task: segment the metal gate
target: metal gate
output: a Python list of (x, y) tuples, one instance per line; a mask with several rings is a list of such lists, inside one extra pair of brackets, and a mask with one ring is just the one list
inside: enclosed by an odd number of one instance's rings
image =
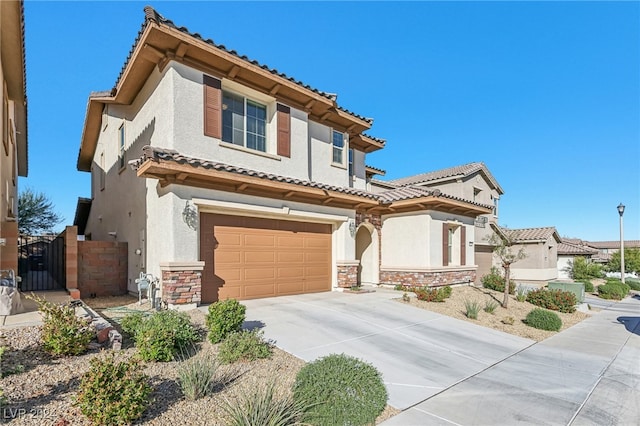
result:
[(21, 283), (19, 284), (21, 291), (34, 291), (57, 290), (66, 288), (65, 275), (65, 268), (64, 237), (61, 235), (57, 236), (53, 235), (29, 236), (20, 235), (19, 240), (18, 269), (18, 274), (21, 278)]

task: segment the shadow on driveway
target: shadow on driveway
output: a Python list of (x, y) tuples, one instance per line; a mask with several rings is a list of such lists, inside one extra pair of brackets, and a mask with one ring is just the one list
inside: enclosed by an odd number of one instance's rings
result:
[(640, 335), (640, 317), (621, 316), (617, 318), (617, 321), (625, 325), (626, 330), (630, 332), (635, 334)]

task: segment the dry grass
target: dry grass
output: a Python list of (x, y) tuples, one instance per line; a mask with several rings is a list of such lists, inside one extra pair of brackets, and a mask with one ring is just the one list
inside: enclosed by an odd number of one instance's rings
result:
[[(440, 303), (419, 301), (414, 296), (407, 302), (398, 299), (403, 303), (408, 303), (424, 309), (498, 330), (511, 334), (537, 341), (541, 341), (555, 334), (555, 332), (540, 330), (527, 326), (524, 322), (526, 315), (537, 306), (527, 302), (518, 302), (513, 294), (511, 294), (507, 309), (502, 308), (503, 293), (484, 288), (471, 286), (453, 287), (451, 297)], [(471, 302), (476, 301), (484, 308), (486, 303), (490, 301), (499, 303), (493, 314), (480, 310), (477, 320), (466, 318), (465, 301)], [(576, 312), (570, 314), (557, 312), (563, 323), (561, 331), (572, 326), (588, 317), (586, 313)], [(514, 320), (512, 325), (507, 324), (509, 316)]]

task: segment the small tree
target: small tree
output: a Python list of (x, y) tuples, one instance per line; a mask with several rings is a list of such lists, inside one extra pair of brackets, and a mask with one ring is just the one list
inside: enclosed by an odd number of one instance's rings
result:
[(594, 278), (599, 278), (603, 277), (602, 268), (600, 264), (589, 262), (586, 258), (581, 256), (576, 256), (573, 261), (569, 260), (567, 266), (564, 270), (568, 272), (571, 278), (575, 280), (582, 280)]
[[(522, 247), (517, 250), (514, 246), (517, 238), (516, 234), (512, 232), (508, 234), (504, 232), (496, 226), (492, 226), (495, 232), (488, 238), (488, 243), (494, 247), (493, 251), (494, 255), (499, 260), (504, 271), (505, 283), (510, 283), (510, 269), (512, 264), (520, 260), (524, 259), (527, 255), (524, 248)], [(502, 305), (503, 309), (508, 307), (509, 293), (509, 285), (505, 285), (504, 296)]]
[[(625, 272), (640, 272), (640, 249), (636, 248), (624, 248), (625, 268)], [(621, 261), (620, 252), (619, 250), (613, 253), (607, 267), (609, 271), (616, 272), (620, 271)]]
[(54, 211), (54, 205), (44, 193), (34, 192), (31, 188), (27, 188), (18, 195), (18, 227), (21, 234), (31, 235), (44, 232), (49, 232), (64, 219)]

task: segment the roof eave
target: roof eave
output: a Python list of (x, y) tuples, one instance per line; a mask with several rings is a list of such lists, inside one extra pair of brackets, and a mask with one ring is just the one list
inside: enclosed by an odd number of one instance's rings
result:
[(389, 203), (387, 206), (392, 212), (403, 212), (423, 210), (433, 210), (473, 217), (484, 214), (490, 213), (491, 209), (461, 200), (456, 200), (439, 196), (428, 196), (423, 197), (400, 200)]

